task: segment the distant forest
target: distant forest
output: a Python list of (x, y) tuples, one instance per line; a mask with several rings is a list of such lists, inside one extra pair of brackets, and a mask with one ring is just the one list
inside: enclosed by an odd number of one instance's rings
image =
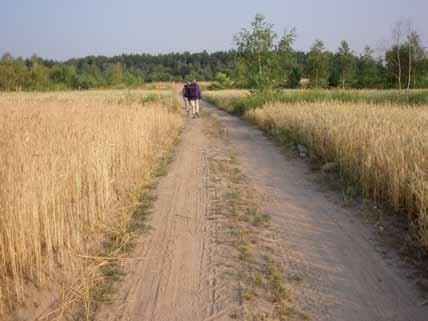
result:
[[(271, 73), (265, 71), (263, 76), (272, 80), (273, 86), (277, 88), (295, 88), (303, 86), (313, 87), (370, 88), (386, 89), (391, 88), (428, 88), (428, 52), (420, 43), (418, 34), (409, 36), (407, 41), (390, 47), (382, 57), (375, 57), (373, 51), (367, 47), (363, 53), (356, 55), (345, 40), (335, 52), (326, 50), (323, 43), (317, 40), (308, 52), (294, 51), (291, 46), (294, 38), (283, 39), (276, 45), (264, 52), (258, 53), (252, 48), (247, 49), (248, 43), (234, 50), (209, 53), (205, 51), (200, 53), (140, 54), (125, 54), (113, 57), (93, 56), (68, 60), (62, 62), (44, 59), (36, 56), (27, 59), (15, 58), (6, 52), (0, 60), (0, 90), (7, 91), (55, 90), (76, 89), (138, 87), (145, 83), (164, 81), (174, 81), (178, 82), (195, 79), (199, 81), (216, 81), (217, 88), (233, 87), (244, 88), (254, 88), (262, 68), (256, 64), (262, 53), (266, 62), (264, 68), (271, 67)], [(254, 83), (250, 82), (252, 67), (260, 69), (254, 71), (255, 77)], [(253, 32), (249, 30), (246, 34), (242, 34), (242, 40)], [(257, 28), (265, 28), (262, 16), (261, 25)]]
[(59, 62), (34, 56), (28, 59), (14, 58), (8, 53), (4, 54), (0, 61), (0, 90), (12, 91), (17, 90), (33, 90), (76, 89), (85, 89), (105, 87), (126, 87), (139, 86), (145, 83), (164, 81), (180, 81), (193, 79), (204, 80), (214, 80), (217, 73), (231, 74), (234, 69), (234, 51), (229, 52), (203, 53), (175, 53), (154, 55), (146, 54), (125, 54), (113, 57), (97, 56), (91, 56)]

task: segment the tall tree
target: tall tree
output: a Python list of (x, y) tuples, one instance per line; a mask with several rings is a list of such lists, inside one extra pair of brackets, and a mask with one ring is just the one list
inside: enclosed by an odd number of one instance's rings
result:
[(290, 88), (299, 88), (301, 79), (302, 77), (302, 71), (300, 66), (299, 65), (295, 65), (291, 70), (289, 77), (287, 81), (287, 87)]
[[(387, 72), (389, 84), (392, 87), (397, 87), (397, 81), (400, 89), (400, 84), (398, 76), (400, 74), (399, 69), (397, 54), (401, 62), (400, 66), (402, 71), (401, 76), (401, 83), (406, 85), (405, 87), (407, 92), (412, 87), (419, 87), (418, 82), (424, 78), (424, 72), (423, 63), (424, 59), (423, 48), (420, 42), (419, 36), (415, 31), (408, 35), (406, 42), (401, 44), (397, 51), (396, 45), (385, 52), (385, 67)], [(423, 84), (422, 80), (421, 86)]]
[(19, 72), (16, 64), (13, 58), (9, 53), (5, 53), (2, 57), (0, 61), (0, 89), (7, 91), (15, 90), (18, 82), (19, 77)]
[(355, 73), (355, 58), (347, 42), (343, 40), (338, 50), (337, 57), (338, 55), (338, 65), (340, 73), (340, 79), (343, 89), (347, 84), (351, 84), (354, 79)]
[(409, 32), (407, 36), (408, 63), (408, 68), (407, 91), (409, 91), (412, 84), (412, 76), (413, 78), (413, 87), (416, 87), (416, 81), (417, 77), (418, 65), (420, 61), (423, 57), (423, 49), (421, 43), (420, 37), (418, 33), (412, 29), (411, 25), (409, 25)]
[(30, 76), (31, 78), (31, 89), (38, 90), (49, 89), (49, 69), (43, 63), (42, 59), (38, 57), (34, 54), (31, 58)]
[(395, 52), (395, 55), (397, 67), (397, 73), (396, 78), (397, 76), (399, 90), (401, 91), (402, 87), (402, 61), (400, 51), (403, 33), (403, 22), (401, 21), (397, 21), (394, 27), (392, 32), (393, 36), (394, 47), (393, 48)]
[(122, 68), (122, 64), (119, 62), (114, 65), (114, 82), (119, 84), (122, 79), (122, 75), (123, 71)]
[(235, 35), (234, 39), (237, 50), (237, 55), (238, 63), (242, 65), (242, 69), (245, 70), (248, 83), (250, 87), (263, 88), (269, 87), (272, 83), (273, 75), (275, 71), (275, 61), (274, 54), (276, 34), (271, 23), (267, 22), (264, 16), (257, 14), (249, 29), (243, 28), (239, 33)]
[[(289, 31), (286, 31), (278, 43), (276, 52), (277, 58), (277, 67), (275, 68), (277, 71), (277, 81), (278, 85), (283, 86), (291, 86), (295, 87), (296, 78), (300, 76), (299, 70), (297, 67), (297, 55), (295, 51), (292, 46), (296, 38), (296, 32), (294, 28)], [(293, 80), (289, 79), (293, 76)]]
[(359, 88), (378, 88), (384, 86), (381, 74), (381, 68), (383, 68), (382, 62), (378, 62), (374, 57), (374, 51), (370, 47), (366, 46), (363, 54), (359, 58), (357, 64), (357, 83)]
[(307, 73), (311, 82), (312, 86), (317, 87), (325, 86), (327, 84), (328, 72), (328, 57), (325, 50), (324, 43), (320, 40), (316, 40), (314, 44), (311, 48), (308, 54), (306, 67)]

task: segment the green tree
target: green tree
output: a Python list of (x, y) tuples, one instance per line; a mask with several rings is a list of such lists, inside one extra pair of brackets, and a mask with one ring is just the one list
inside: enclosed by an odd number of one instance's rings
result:
[(23, 59), (19, 58), (14, 60), (14, 65), (15, 81), (16, 81), (15, 85), (15, 89), (18, 91), (25, 89), (29, 81), (29, 74), (28, 69)]
[(350, 48), (348, 43), (344, 40), (343, 40), (338, 50), (338, 64), (340, 75), (340, 79), (342, 88), (345, 88), (345, 85), (350, 85), (353, 83), (355, 75), (355, 58)]
[(416, 86), (418, 81), (417, 79), (421, 77), (420, 70), (418, 66), (423, 58), (421, 57), (417, 57), (414, 51), (416, 48), (416, 44), (410, 45), (406, 41), (398, 48), (394, 46), (385, 52), (385, 65), (387, 78), (387, 83), (388, 87), (402, 89), (404, 83), (406, 87), (410, 88), (411, 85)]
[[(297, 55), (295, 51), (292, 46), (295, 40), (296, 36), (295, 29), (291, 29), (288, 33), (286, 31), (278, 43), (276, 52), (277, 62), (275, 69), (277, 72), (276, 76), (278, 84), (282, 86), (290, 86), (290, 79), (292, 72), (294, 72), (293, 77), (297, 76), (296, 70), (297, 62)], [(295, 81), (295, 79), (292, 80)]]
[(224, 73), (218, 72), (216, 75), (216, 80), (219, 89), (223, 89), (232, 87), (232, 80)]
[(119, 62), (114, 65), (114, 82), (116, 83), (120, 83), (122, 79), (122, 74), (123, 72), (121, 62), (120, 64)]
[(300, 66), (296, 65), (291, 69), (291, 71), (289, 77), (287, 81), (287, 87), (292, 88), (298, 88), (300, 87), (300, 83), (302, 76), (302, 72)]
[(25, 65), (22, 59), (14, 59), (9, 53), (5, 53), (2, 57), (0, 61), (0, 90), (10, 91), (13, 90), (20, 90), (25, 87), (29, 77), (28, 70)]
[(384, 86), (381, 74), (381, 70), (382, 66), (381, 62), (376, 61), (374, 57), (374, 51), (368, 46), (364, 48), (364, 53), (360, 56), (358, 60), (356, 74), (358, 87), (363, 88), (380, 88)]
[(91, 82), (93, 83), (94, 87), (98, 87), (103, 85), (104, 84), (104, 80), (101, 73), (100, 69), (95, 63), (91, 63), (88, 68), (88, 77), (89, 77)]
[(65, 87), (68, 88), (76, 88), (75, 85), (77, 80), (77, 76), (76, 71), (74, 66), (68, 66), (64, 64), (56, 64), (51, 68), (49, 73), (51, 82), (55, 84), (60, 84)]
[(420, 36), (416, 31), (411, 31), (408, 35), (406, 45), (408, 49), (408, 58), (407, 63), (408, 61), (407, 68), (408, 71), (407, 76), (407, 90), (409, 90), (411, 86), (415, 88), (417, 87), (417, 84), (420, 77), (423, 76), (423, 68), (421, 68), (421, 61), (425, 58), (424, 49), (422, 48)]
[(263, 89), (271, 86), (274, 78), (275, 68), (276, 63), (274, 54), (276, 34), (273, 29), (273, 25), (267, 22), (264, 16), (257, 14), (249, 29), (243, 28), (234, 38), (235, 44), (237, 48), (237, 61), (241, 66), (241, 70), (245, 72), (245, 76), (248, 80), (248, 85), (253, 88), (258, 88)]
[(328, 62), (329, 64), (328, 56), (325, 50), (324, 43), (320, 40), (316, 40), (314, 44), (311, 48), (308, 54), (307, 58), (306, 71), (309, 78), (311, 82), (312, 86), (316, 87), (316, 88), (324, 86), (327, 84), (328, 74)]
[(34, 90), (45, 90), (49, 89), (50, 82), (49, 81), (49, 68), (45, 66), (40, 58), (35, 55), (34, 54), (31, 58), (30, 79), (30, 88)]
[(428, 50), (427, 50), (419, 61), (417, 65), (417, 78), (415, 84), (415, 88), (428, 88)]

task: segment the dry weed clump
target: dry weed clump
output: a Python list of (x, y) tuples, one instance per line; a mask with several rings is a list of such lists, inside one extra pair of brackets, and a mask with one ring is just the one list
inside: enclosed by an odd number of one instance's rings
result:
[(79, 285), (100, 262), (96, 260), (91, 265), (86, 258), (96, 254), (105, 233), (124, 229), (133, 210), (137, 206), (140, 189), (149, 183), (162, 160), (173, 147), (182, 124), (182, 116), (171, 108), (172, 96), (165, 93), (137, 91), (93, 91), (89, 92), (48, 93), (14, 93), (0, 94), (0, 319), (5, 319), (17, 304), (26, 303), (28, 286), (54, 286), (60, 284), (56, 289), (69, 287), (83, 290), (74, 296), (84, 298), (88, 291), (90, 281)]
[(343, 175), (362, 188), (365, 195), (377, 201), (390, 203), (395, 210), (407, 212), (417, 231), (418, 238), (423, 249), (428, 250), (428, 110), (426, 106), (408, 108), (395, 105), (377, 105), (362, 103), (321, 102), (319, 103), (269, 104), (259, 109), (248, 111), (247, 117), (262, 127), (293, 141), (304, 144), (314, 153), (326, 162), (333, 161), (338, 162)]

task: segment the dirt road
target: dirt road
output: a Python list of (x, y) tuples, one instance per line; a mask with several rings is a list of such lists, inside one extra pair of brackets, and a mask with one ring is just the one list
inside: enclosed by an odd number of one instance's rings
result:
[[(241, 120), (228, 115), (205, 103), (201, 106), (211, 114), (217, 116), (227, 135), (230, 145), (235, 149), (240, 169), (249, 179), (263, 199), (261, 208), (272, 217), (272, 228), (278, 233), (286, 279), (292, 287), (296, 306), (312, 320), (411, 321), (428, 321), (428, 309), (415, 285), (415, 281), (406, 278), (412, 271), (400, 266), (397, 259), (387, 259), (376, 247), (370, 227), (363, 223), (356, 210), (344, 208), (335, 198), (334, 193), (325, 193), (319, 184), (314, 182), (306, 165), (298, 160), (285, 157), (259, 130)], [(210, 218), (209, 175), (208, 165), (212, 144), (204, 130), (208, 123), (201, 119), (189, 120), (177, 152), (176, 157), (166, 177), (162, 179), (157, 191), (158, 195), (150, 222), (153, 229), (141, 238), (133, 256), (142, 259), (126, 266), (127, 274), (120, 286), (114, 302), (101, 308), (96, 319), (100, 321), (189, 321), (228, 320), (232, 318), (230, 311), (241, 302), (234, 294), (236, 284), (227, 279), (218, 269), (225, 257), (218, 249), (218, 243), (213, 238), (219, 226)]]
[[(260, 193), (264, 196), (263, 208), (272, 218), (281, 235), (282, 245), (287, 253), (284, 260), (290, 281), (297, 280), (295, 293), (301, 307), (315, 320), (380, 321), (428, 321), (428, 307), (415, 285), (416, 281), (409, 278), (413, 271), (400, 265), (400, 259), (386, 249), (378, 250), (371, 227), (362, 222), (360, 213), (355, 209), (348, 209), (343, 207), (334, 193), (323, 192), (322, 187), (311, 179), (312, 174), (307, 165), (299, 159), (287, 158), (256, 128), (205, 103), (203, 107), (208, 108), (219, 117), (221, 124), (227, 129), (231, 143), (235, 146), (243, 173), (251, 179)], [(385, 251), (389, 253), (389, 258), (385, 258)]]
[(207, 195), (208, 191), (207, 172), (207, 153), (208, 139), (203, 133), (203, 122), (199, 120), (189, 124), (185, 130), (174, 161), (170, 167), (168, 175), (162, 179), (157, 189), (157, 197), (151, 218), (150, 225), (152, 230), (141, 238), (133, 257), (141, 259), (130, 264), (125, 268), (126, 276), (113, 304), (102, 307), (96, 318), (101, 321), (137, 321), (170, 321), (229, 320), (225, 317), (221, 319), (223, 307), (216, 292), (221, 283), (216, 280), (213, 258), (214, 246), (210, 229), (216, 227), (209, 224)]

